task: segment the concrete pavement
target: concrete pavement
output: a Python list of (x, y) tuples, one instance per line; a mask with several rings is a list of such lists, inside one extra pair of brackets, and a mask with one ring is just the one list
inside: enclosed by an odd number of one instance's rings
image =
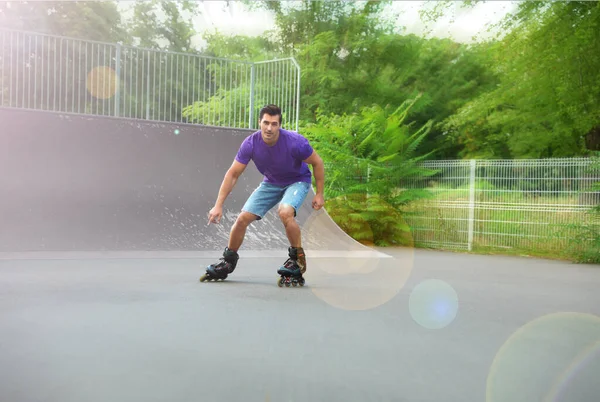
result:
[(477, 256), (419, 250), (385, 249), (393, 258), (371, 259), (370, 264), (320, 258), (310, 258), (306, 288), (277, 288), (275, 269), (286, 257), (283, 249), (280, 257), (243, 256), (235, 273), (224, 283), (198, 283), (198, 277), (213, 258), (169, 258), (168, 253), (161, 258), (40, 259), (0, 259), (0, 401), (116, 401), (458, 401), (595, 401), (600, 392), (597, 373), (600, 369), (600, 271), (598, 266), (579, 266), (561, 262), (511, 257)]

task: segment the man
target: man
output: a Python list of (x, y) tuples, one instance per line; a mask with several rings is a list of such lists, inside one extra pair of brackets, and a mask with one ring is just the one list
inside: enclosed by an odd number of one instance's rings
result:
[(238, 251), (244, 239), (247, 227), (256, 220), (260, 219), (279, 202), (278, 214), (284, 226), (290, 245), (288, 252), (289, 257), (277, 271), (279, 275), (295, 278), (302, 285), (304, 281), (303, 275), (306, 270), (306, 260), (302, 246), (300, 228), (295, 218), (297, 211), (305, 200), (311, 185), (311, 174), (308, 164), (313, 166), (317, 190), (312, 202), (312, 207), (318, 211), (324, 204), (323, 190), (324, 186), (324, 164), (319, 155), (315, 152), (307, 139), (297, 133), (281, 129), (282, 116), (280, 108), (274, 105), (268, 105), (260, 110), (259, 116), (261, 129), (247, 137), (242, 143), (232, 164), (226, 173), (220, 188), (215, 205), (209, 212), (209, 223), (219, 223), (223, 213), (223, 204), (251, 159), (259, 171), (264, 176), (263, 180), (247, 200), (231, 230), (228, 244), (220, 261), (207, 267), (207, 276), (217, 279), (224, 279), (234, 271), (239, 258)]

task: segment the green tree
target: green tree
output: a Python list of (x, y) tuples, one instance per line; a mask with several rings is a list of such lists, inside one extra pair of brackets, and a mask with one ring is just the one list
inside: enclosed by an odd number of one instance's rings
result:
[(81, 2), (59, 1), (6, 1), (0, 3), (0, 26), (7, 28), (69, 37), (107, 42), (128, 41), (129, 37), (121, 19), (121, 14), (117, 7), (118, 2)]
[(507, 17), (499, 26), (509, 31), (505, 37), (491, 45), (493, 56), (490, 60), (489, 66), (501, 81), (497, 88), (485, 93), (469, 102), (444, 122), (444, 126), (451, 134), (451, 138), (462, 147), (460, 157), (501, 158), (525, 158), (566, 157), (585, 154), (585, 136), (600, 125), (600, 68), (600, 54), (598, 46), (600, 42), (600, 5), (596, 2), (522, 2), (515, 14)]
[[(422, 94), (414, 108), (414, 121), (422, 125), (431, 120), (440, 123), (468, 101), (495, 86), (497, 80), (484, 65), (486, 46), (464, 46), (448, 40), (427, 40), (411, 35), (386, 34), (372, 37), (360, 35), (339, 37), (334, 31), (318, 34), (311, 43), (303, 46), (298, 55), (303, 70), (301, 107), (303, 120), (313, 121), (320, 105), (326, 104), (330, 112), (338, 114), (358, 112), (361, 108), (374, 104), (383, 106), (400, 104), (406, 100)], [(444, 128), (436, 123), (421, 149), (424, 153), (437, 149), (439, 156), (454, 156), (453, 144), (444, 142)]]
[[(160, 120), (187, 121), (183, 110), (197, 99), (205, 99), (212, 94), (210, 83), (211, 77), (210, 67), (204, 60), (199, 58), (200, 52), (193, 45), (192, 40), (197, 33), (193, 25), (193, 20), (200, 15), (198, 4), (192, 1), (163, 1), (155, 0), (145, 1), (141, 0), (134, 3), (129, 10), (133, 15), (126, 26), (132, 37), (130, 45), (123, 54), (122, 58), (128, 63), (122, 76), (124, 106), (133, 104), (142, 109), (139, 113), (143, 116), (148, 115)], [(150, 50), (141, 50), (137, 47)]]
[(203, 52), (204, 55), (215, 57), (234, 59), (244, 61), (261, 61), (284, 57), (278, 50), (275, 44), (266, 36), (260, 36), (252, 37), (241, 35), (224, 35), (220, 33), (205, 33), (204, 38), (207, 43), (206, 47)]
[(374, 36), (383, 31), (391, 32), (393, 25), (391, 19), (384, 19), (383, 12), (390, 1), (365, 1), (361, 2), (335, 1), (319, 1), (304, 0), (295, 2), (255, 1), (245, 1), (250, 9), (262, 9), (270, 11), (275, 14), (276, 31), (268, 34), (271, 39), (280, 46), (280, 53), (294, 55), (299, 52), (301, 47), (310, 43), (320, 33), (332, 31), (338, 33), (360, 33), (365, 36)]
[[(132, 5), (133, 16), (128, 25), (128, 29), (132, 36), (138, 42), (140, 47), (165, 50), (176, 52), (196, 53), (196, 51), (192, 45), (192, 39), (197, 33), (193, 26), (193, 19), (200, 15), (197, 3), (187, 0), (178, 2), (170, 1), (149, 0), (151, 1), (137, 1)], [(162, 20), (159, 16), (163, 16)]]

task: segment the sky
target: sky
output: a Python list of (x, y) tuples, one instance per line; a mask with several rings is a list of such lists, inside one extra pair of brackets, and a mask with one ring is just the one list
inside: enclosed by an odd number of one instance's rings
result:
[[(217, 30), (225, 34), (243, 34), (251, 36), (259, 35), (265, 31), (274, 28), (273, 17), (268, 11), (247, 11), (242, 3), (230, 2), (229, 6), (223, 1), (203, 1), (200, 7), (202, 11), (201, 21), (197, 21), (196, 29), (200, 32)], [(471, 42), (473, 36), (484, 30), (486, 23), (495, 22), (502, 18), (507, 12), (516, 8), (518, 1), (487, 1), (470, 8), (461, 8), (461, 1), (456, 1), (451, 7), (447, 16), (432, 26), (432, 36), (439, 37), (449, 37), (460, 42)], [(395, 13), (401, 12), (396, 25), (405, 27), (405, 33), (412, 33), (422, 36), (425, 27), (419, 16), (419, 10), (423, 7), (431, 7), (435, 1), (405, 1), (395, 1), (391, 7)], [(454, 16), (454, 22), (450, 21)]]

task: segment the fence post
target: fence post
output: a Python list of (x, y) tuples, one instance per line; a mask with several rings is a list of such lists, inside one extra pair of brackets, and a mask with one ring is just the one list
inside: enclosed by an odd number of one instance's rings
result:
[(296, 131), (298, 131), (299, 118), (300, 108), (300, 92), (301, 86), (300, 88), (301, 80), (301, 70), (300, 66), (294, 58), (291, 58), (292, 61), (296, 68), (297, 72), (298, 79), (296, 85), (297, 85), (296, 92), (296, 116), (295, 121)]
[(121, 65), (121, 55), (122, 51), (121, 44), (117, 42), (116, 47), (116, 51), (115, 72), (116, 76), (115, 83), (115, 102), (114, 113), (115, 117), (119, 117), (120, 97), (120, 87)]
[(251, 67), (251, 77), (250, 98), (250, 102), (249, 125), (249, 129), (253, 129), (254, 108), (254, 98), (255, 76), (255, 64), (253, 63)]
[(150, 121), (150, 98), (151, 100), (150, 93), (150, 53), (148, 52), (147, 51), (148, 57), (146, 76), (146, 119)]
[(471, 251), (473, 246), (474, 223), (475, 201), (475, 188), (476, 166), (476, 160), (472, 159), (470, 162), (470, 168), (469, 191), (469, 207), (468, 230), (468, 250)]

